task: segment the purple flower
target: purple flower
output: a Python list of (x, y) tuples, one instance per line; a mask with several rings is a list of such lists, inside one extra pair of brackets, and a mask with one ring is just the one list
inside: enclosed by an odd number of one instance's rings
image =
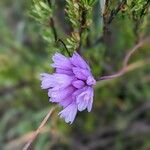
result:
[(82, 111), (86, 109), (90, 112), (92, 108), (93, 99), (93, 95), (94, 91), (92, 86), (96, 84), (96, 82), (92, 75), (91, 71), (89, 66), (78, 53), (75, 52), (71, 58), (68, 58), (59, 53), (56, 53), (52, 58), (52, 59), (54, 63), (50, 65), (57, 70), (56, 71), (56, 72), (52, 74), (49, 74), (45, 73), (41, 74), (41, 82), (42, 80), (41, 87), (43, 89), (48, 89), (48, 95), (50, 98), (49, 100), (52, 102), (57, 103), (64, 108), (59, 114), (60, 118), (64, 118), (65, 122), (69, 123), (71, 124), (74, 120), (78, 111)]

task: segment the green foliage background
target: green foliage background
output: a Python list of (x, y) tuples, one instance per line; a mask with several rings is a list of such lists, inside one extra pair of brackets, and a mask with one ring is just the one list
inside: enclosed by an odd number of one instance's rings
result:
[[(51, 57), (56, 51), (68, 55), (64, 46), (58, 39), (63, 40), (71, 55), (74, 50), (80, 49), (82, 54), (88, 61), (93, 71), (95, 77), (111, 74), (121, 68), (123, 59), (128, 50), (143, 36), (148, 36), (150, 32), (149, 28), (150, 24), (149, 1), (143, 0), (128, 0), (125, 4), (113, 19), (110, 24), (106, 22), (112, 12), (113, 14), (118, 5), (118, 0), (111, 0), (104, 12), (99, 11), (104, 8), (102, 1), (94, 0), (64, 0), (51, 2), (42, 0), (25, 1), (21, 0), (1, 0), (0, 3), (0, 99), (0, 113), (1, 117), (0, 130), (0, 149), (13, 150), (21, 149), (29, 139), (29, 134), (37, 128), (53, 104), (49, 103), (46, 91), (41, 90), (39, 76), (43, 72), (54, 72), (50, 67)], [(150, 58), (149, 43), (146, 43), (130, 60), (136, 67), (121, 77), (113, 80), (99, 82), (95, 88), (95, 95), (93, 108), (91, 113), (86, 112), (78, 113), (76, 120), (71, 126), (67, 124), (57, 116), (59, 107), (49, 121), (42, 132), (32, 145), (32, 149), (40, 150), (43, 149), (90, 149), (123, 150), (150, 150), (150, 144), (150, 80), (149, 75), (150, 71), (149, 62)], [(52, 23), (54, 23), (56, 32), (52, 27)], [(102, 36), (104, 40), (97, 40)], [(57, 38), (54, 33), (57, 32)]]

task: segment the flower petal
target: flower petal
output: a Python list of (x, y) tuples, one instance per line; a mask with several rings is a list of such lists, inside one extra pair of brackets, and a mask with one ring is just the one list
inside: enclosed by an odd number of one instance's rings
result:
[(59, 102), (59, 105), (65, 108), (66, 107), (74, 101), (75, 100), (71, 97), (73, 96), (68, 96), (68, 97)]
[(82, 88), (75, 91), (72, 95), (72, 97), (76, 99), (78, 95), (87, 90), (88, 87), (86, 86)]
[(53, 102), (59, 102), (71, 95), (72, 95), (73, 91), (74, 93), (75, 88), (73, 86), (69, 86), (66, 88), (57, 90), (53, 89), (49, 89), (48, 92), (48, 96), (50, 97), (50, 101)]
[(87, 108), (89, 112), (90, 111), (91, 111), (93, 100), (93, 88), (89, 87), (86, 89), (86, 90), (77, 96), (76, 101), (78, 106), (78, 110), (81, 111), (82, 111)]
[(58, 74), (56, 73), (51, 75), (49, 74), (43, 73), (45, 74), (41, 74), (41, 81), (42, 79), (41, 87), (42, 89), (46, 89), (53, 88), (56, 90), (64, 88), (70, 85), (71, 85), (71, 84), (74, 79), (74, 78), (75, 77), (64, 74)]
[(85, 84), (82, 80), (75, 80), (77, 81), (73, 81), (72, 84), (72, 85), (78, 89), (82, 88), (86, 85)]
[(73, 73), (75, 74), (75, 78), (76, 76), (77, 78), (82, 80), (86, 80), (88, 77), (89, 76), (91, 75), (89, 71), (87, 70), (76, 67), (71, 68), (73, 69)]
[(73, 65), (77, 67), (81, 67), (81, 68), (90, 70), (90, 67), (88, 65), (80, 55), (79, 55), (76, 51), (70, 59)]
[(60, 118), (64, 118), (66, 122), (71, 124), (74, 120), (76, 116), (78, 110), (82, 111), (86, 109), (90, 112), (92, 108), (93, 100), (93, 90), (92, 85), (94, 85), (97, 83), (92, 75), (90, 68), (88, 65), (78, 53), (74, 53), (72, 57), (68, 58), (62, 55), (63, 54), (56, 53), (52, 58), (54, 62), (51, 66), (55, 68), (56, 72), (53, 74), (46, 74), (48, 73), (41, 74), (41, 85), (42, 89), (48, 89), (48, 93), (51, 102), (55, 102), (57, 103), (64, 108), (59, 114)]
[(88, 112), (90, 112), (92, 108), (93, 103), (94, 93), (93, 89), (92, 88), (91, 94), (91, 98), (88, 104), (87, 108)]
[(87, 79), (86, 83), (89, 85), (95, 85), (96, 84), (96, 80), (92, 77), (94, 76), (89, 76)]
[(54, 80), (53, 75), (47, 74), (48, 73), (44, 73), (42, 74), (41, 75), (41, 82), (42, 80), (41, 85), (42, 90), (43, 89), (47, 89), (53, 86), (53, 82), (50, 81)]
[(64, 118), (66, 123), (68, 123), (72, 124), (76, 116), (77, 112), (77, 105), (74, 103), (72, 103), (69, 105), (58, 114), (59, 116), (60, 114), (60, 118)]
[(54, 68), (60, 68), (65, 70), (73, 68), (72, 67), (72, 65), (70, 59), (59, 53), (56, 53), (52, 58), (52, 59), (54, 62), (54, 63), (50, 65)]
[(53, 86), (51, 87), (54, 87), (56, 89), (61, 89), (66, 87), (70, 85), (71, 85), (71, 84), (74, 79), (74, 77), (72, 76), (67, 75), (63, 74), (56, 74), (58, 73), (52, 75), (54, 76), (52, 83), (53, 81)]
[(66, 70), (58, 68), (56, 68), (56, 73), (62, 74), (71, 75), (71, 76), (74, 75), (72, 71), (73, 70)]

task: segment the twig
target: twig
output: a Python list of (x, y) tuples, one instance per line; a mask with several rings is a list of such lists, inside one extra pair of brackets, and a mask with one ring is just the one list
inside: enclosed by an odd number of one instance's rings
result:
[(148, 13), (149, 8), (150, 4), (150, 0), (147, 0), (145, 4), (144, 6), (143, 4), (143, 7), (139, 16), (139, 18), (134, 17), (134, 13), (133, 16), (133, 17), (135, 24), (133, 30), (136, 36), (139, 37), (139, 33), (138, 33), (140, 25), (141, 25), (143, 19), (146, 14), (147, 13)]
[(66, 45), (63, 40), (59, 39), (57, 41), (61, 43), (62, 43), (66, 50), (69, 56), (71, 57), (71, 55)]
[[(49, 21), (49, 24), (52, 29), (55, 41), (56, 42), (57, 42), (58, 36), (56, 31), (55, 24), (53, 17), (51, 17)], [(48, 3), (51, 8), (52, 6), (51, 0), (47, 0)]]
[(122, 0), (118, 5), (116, 9), (111, 11), (110, 15), (108, 19), (108, 24), (110, 24), (113, 20), (114, 18), (119, 12), (126, 3), (126, 0)]
[(104, 31), (102, 36), (101, 36), (88, 48), (93, 48), (91, 47), (95, 46), (101, 42), (107, 41), (106, 40), (106, 35), (108, 34), (110, 38), (110, 35), (108, 33), (110, 33), (108, 25), (110, 25), (113, 20), (117, 15), (122, 8), (126, 3), (126, 0), (122, 0), (118, 5), (117, 8), (111, 11), (110, 16), (108, 13), (108, 9), (109, 1), (106, 0), (105, 7), (105, 12), (103, 12), (103, 18), (104, 24), (103, 31)]
[(55, 40), (55, 43), (57, 41), (58, 37), (55, 26), (53, 18), (50, 18), (50, 25), (52, 29)]
[(51, 108), (49, 112), (43, 120), (37, 130), (32, 134), (31, 138), (28, 143), (24, 146), (22, 150), (28, 150), (28, 149), (33, 142), (36, 138), (40, 132), (44, 125), (45, 125), (49, 118), (52, 114), (55, 108), (53, 108), (55, 107)]
[(105, 76), (103, 76), (97, 79), (97, 81), (104, 80), (109, 80), (123, 75), (126, 71), (128, 62), (132, 54), (140, 47), (146, 42), (150, 40), (150, 37), (148, 37), (142, 40), (137, 44), (128, 52), (123, 61), (123, 66), (118, 72), (111, 75)]
[[(145, 66), (146, 65), (150, 65), (150, 58), (145, 59), (147, 60), (143, 59), (145, 60), (140, 60), (131, 64), (129, 64), (126, 68), (126, 73), (127, 73), (134, 70)], [(95, 88), (99, 88), (104, 86), (110, 83), (114, 82), (114, 80), (102, 80), (105, 82), (98, 82), (95, 87)]]
[(143, 7), (141, 11), (140, 18), (145, 17), (143, 16), (147, 13), (150, 3), (150, 1), (148, 0), (147, 1)]
[[(56, 44), (58, 43), (56, 42), (61, 42), (65, 48), (69, 56), (71, 56), (70, 52), (69, 51), (66, 46), (66, 45), (62, 40), (58, 38), (58, 35), (55, 27), (55, 23), (53, 17), (52, 18), (51, 16), (50, 21), (49, 23), (52, 29), (54, 37)], [(47, 0), (48, 3), (51, 8), (52, 6), (52, 4), (50, 0)]]
[(140, 60), (131, 64), (126, 67), (126, 72), (132, 71), (133, 70), (144, 66), (150, 64), (150, 58), (147, 58), (143, 60)]
[[(34, 131), (30, 131), (32, 132), (27, 133), (21, 137), (14, 139), (11, 141), (5, 144), (4, 149), (6, 150), (15, 149), (19, 149), (21, 146), (22, 145), (27, 142), (28, 142), (28, 140), (34, 133)], [(43, 127), (40, 132), (40, 133), (44, 134), (43, 133), (49, 132), (49, 128), (47, 127)]]

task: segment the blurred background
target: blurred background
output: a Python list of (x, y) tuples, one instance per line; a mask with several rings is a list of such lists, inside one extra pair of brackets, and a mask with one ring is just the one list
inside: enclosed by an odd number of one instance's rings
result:
[[(34, 130), (37, 129), (43, 119), (54, 104), (49, 103), (46, 91), (41, 90), (39, 77), (41, 72), (52, 72), (53, 70), (49, 67), (51, 62), (51, 55), (58, 51), (67, 55), (64, 46), (55, 42), (52, 28), (42, 24), (41, 20), (37, 23), (31, 14), (34, 8), (32, 1), (16, 0), (1, 0), (0, 3), (0, 91), (0, 150), (17, 150), (22, 149)], [(59, 108), (54, 113), (37, 138), (32, 145), (31, 149), (40, 150), (47, 150), (51, 149), (58, 150), (66, 150), (71, 149), (80, 150), (150, 150), (150, 144), (150, 66), (150, 48), (149, 41), (142, 46), (132, 57), (126, 75), (113, 80), (103, 81), (96, 83), (93, 110), (89, 113), (85, 111), (78, 114), (72, 126), (67, 124), (57, 116)], [(118, 7), (118, 1), (112, 0), (108, 5), (106, 15), (102, 15), (99, 10), (103, 8), (101, 3), (102, 1), (95, 0), (91, 7), (88, 8), (89, 13), (87, 25), (83, 33), (81, 49), (81, 53), (87, 60), (91, 66), (95, 77), (112, 74), (120, 69), (122, 65), (122, 61), (127, 51), (135, 45), (139, 41), (140, 37), (148, 36), (150, 32), (150, 24), (149, 1), (142, 0), (128, 1), (128, 5), (122, 4), (119, 8), (119, 12), (116, 11)], [(76, 25), (72, 26), (66, 14), (66, 0), (57, 0), (51, 4), (53, 8), (53, 20), (55, 24), (57, 35), (67, 43), (66, 38), (71, 38), (71, 33), (75, 31)], [(113, 9), (114, 16), (109, 24), (106, 23), (107, 18)], [(69, 41), (67, 47), (74, 50), (76, 47), (69, 47)], [(76, 41), (76, 36), (73, 45)]]

